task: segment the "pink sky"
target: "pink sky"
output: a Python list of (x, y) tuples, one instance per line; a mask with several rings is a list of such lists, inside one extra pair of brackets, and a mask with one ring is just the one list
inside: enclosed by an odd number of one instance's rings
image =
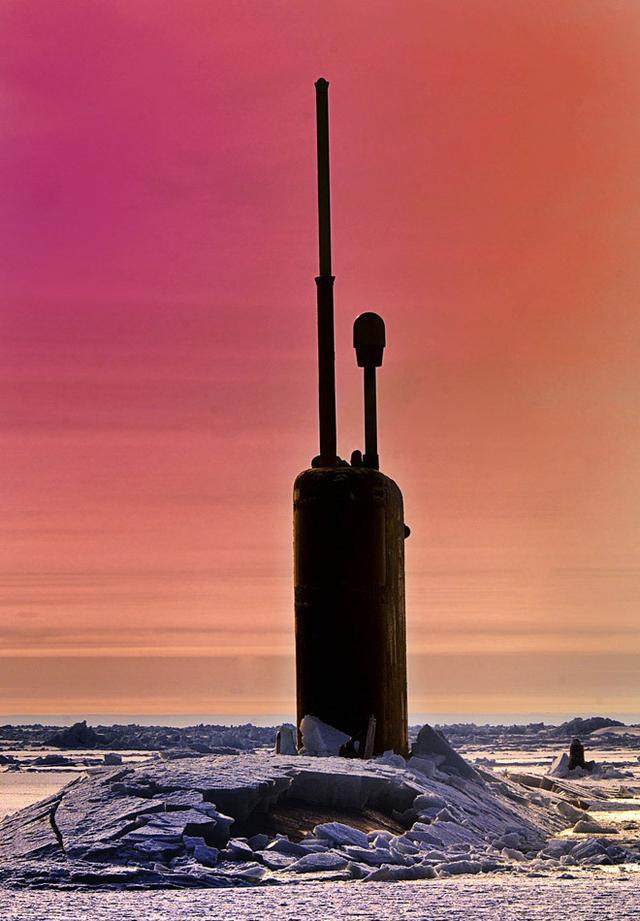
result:
[(389, 344), (380, 382), (381, 465), (403, 487), (411, 536), (406, 563), (412, 712), (453, 714), (605, 712), (639, 717), (640, 599), (639, 210), (640, 8), (611, 2), (240, 2), (3, 2), (0, 9), (2, 503), (0, 626), (0, 710), (10, 713), (292, 713), (291, 484), (316, 452), (314, 286), (316, 268), (313, 80), (330, 79), (340, 452), (362, 446), (360, 382), (350, 343), (351, 322), (362, 309), (377, 309), (386, 318)]

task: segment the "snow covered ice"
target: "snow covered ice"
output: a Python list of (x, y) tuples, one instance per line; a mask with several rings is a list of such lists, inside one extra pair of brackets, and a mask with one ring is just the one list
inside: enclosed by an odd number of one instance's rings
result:
[[(632, 868), (638, 864), (638, 837), (631, 824), (616, 824), (615, 810), (629, 804), (623, 795), (615, 798), (614, 779), (570, 779), (521, 773), (510, 776), (467, 763), (431, 730), (418, 739), (408, 761), (390, 753), (369, 761), (332, 756), (276, 755), (266, 750), (179, 758), (154, 757), (142, 763), (90, 768), (56, 794), (6, 818), (0, 826), (0, 883), (13, 889), (44, 886), (65, 890), (99, 886), (104, 889), (262, 886), (280, 884), (441, 880), (463, 876), (550, 876), (590, 869)], [(326, 733), (313, 726), (321, 745), (326, 745)]]

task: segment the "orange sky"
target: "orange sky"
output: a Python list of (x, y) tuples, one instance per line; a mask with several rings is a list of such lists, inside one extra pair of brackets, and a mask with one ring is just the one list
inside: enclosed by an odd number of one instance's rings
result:
[(609, 713), (639, 719), (640, 479), (638, 258), (640, 177), (640, 8), (632, 2), (450, 2), (129, 2), (0, 4), (0, 158), (2, 494), (0, 630), (0, 714), (293, 714), (291, 484), (315, 452), (315, 158), (313, 81), (322, 74), (331, 81), (334, 253), (340, 452), (362, 446), (360, 381), (350, 343), (351, 322), (365, 308), (383, 313), (389, 346), (380, 378), (381, 466), (402, 486), (412, 535), (406, 547), (411, 708), (414, 714), (452, 715)]

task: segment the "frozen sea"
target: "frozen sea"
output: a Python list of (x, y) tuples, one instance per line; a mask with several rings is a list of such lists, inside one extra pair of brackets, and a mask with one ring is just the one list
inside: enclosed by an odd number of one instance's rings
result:
[[(640, 918), (640, 876), (638, 865), (589, 869), (576, 867), (552, 876), (502, 875), (480, 875), (412, 882), (304, 882), (288, 885), (215, 889), (111, 891), (0, 890), (0, 921), (130, 921), (192, 921), (282, 919), (286, 921), (327, 921), (352, 919), (448, 921), (486, 919), (493, 921), (557, 921), (568, 917), (572, 921), (623, 921)], [(0, 818), (56, 791), (76, 774), (72, 771), (51, 771), (0, 773)], [(541, 748), (537, 751), (502, 750), (499, 754), (485, 750), (472, 751), (473, 759), (492, 757), (498, 769), (541, 771), (554, 753)], [(611, 763), (629, 759), (630, 752), (610, 750), (605, 754)], [(623, 817), (638, 818), (636, 800), (633, 815)]]
[(638, 918), (640, 910), (640, 880), (637, 875), (619, 873), (570, 879), (506, 879), (497, 884), (495, 879), (471, 878), (405, 883), (314, 883), (266, 888), (185, 891), (85, 893), (38, 891), (6, 893), (2, 917), (17, 921), (76, 921), (87, 918), (96, 921), (194, 921), (273, 919), (279, 921), (332, 921), (336, 919), (357, 919), (431, 921), (448, 921), (486, 919), (493, 921), (551, 921), (566, 917), (574, 921), (624, 921)]
[(7, 815), (45, 798), (57, 792), (62, 786), (70, 781), (73, 777), (77, 776), (77, 772), (45, 771), (35, 772), (17, 773), (4, 772), (0, 773), (0, 820)]

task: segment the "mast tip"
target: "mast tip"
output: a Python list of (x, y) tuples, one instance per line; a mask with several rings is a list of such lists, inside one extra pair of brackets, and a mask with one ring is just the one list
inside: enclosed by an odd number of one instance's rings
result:
[(315, 86), (317, 90), (325, 90), (329, 86), (329, 82), (323, 77), (321, 77), (315, 82)]

